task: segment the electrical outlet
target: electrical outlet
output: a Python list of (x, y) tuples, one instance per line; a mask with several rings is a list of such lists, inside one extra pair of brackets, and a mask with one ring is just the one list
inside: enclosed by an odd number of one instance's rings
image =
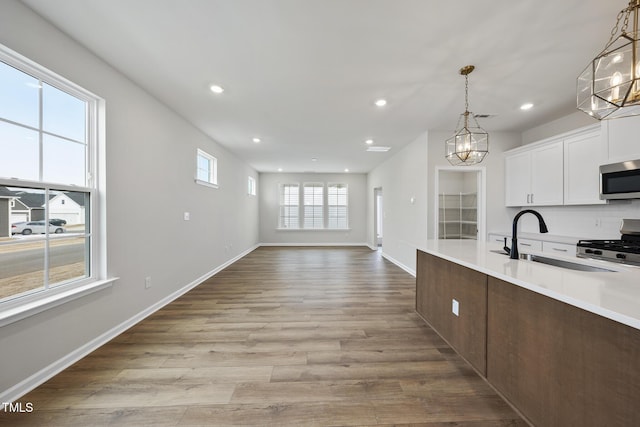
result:
[(452, 299), (452, 313), (457, 316), (459, 316), (459, 303), (456, 299)]
[(185, 221), (189, 221), (190, 219), (190, 213), (188, 212), (184, 212), (183, 216), (184, 220)]
[(146, 277), (145, 278), (145, 289), (147, 289), (151, 287), (151, 278), (152, 277), (148, 276)]

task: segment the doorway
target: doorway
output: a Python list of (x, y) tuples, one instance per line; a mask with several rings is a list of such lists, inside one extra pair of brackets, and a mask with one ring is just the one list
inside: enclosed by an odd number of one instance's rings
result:
[(463, 168), (457, 167), (441, 167), (436, 169), (435, 234), (437, 239), (462, 239), (485, 240), (485, 169), (481, 167), (475, 168), (467, 167)]
[(374, 189), (374, 244), (377, 249), (381, 249), (383, 242), (383, 221), (384, 217), (383, 202), (383, 194), (382, 189), (383, 188), (379, 187)]

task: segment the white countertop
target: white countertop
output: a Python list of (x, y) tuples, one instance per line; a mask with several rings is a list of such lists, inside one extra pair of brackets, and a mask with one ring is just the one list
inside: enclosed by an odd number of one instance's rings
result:
[(418, 249), (497, 278), (632, 327), (640, 330), (640, 267), (625, 265), (604, 261), (590, 260), (574, 257), (564, 257), (532, 251), (525, 252), (616, 270), (613, 272), (589, 272), (577, 271), (524, 260), (511, 260), (508, 256), (492, 252), (490, 250), (500, 250), (502, 245), (492, 242), (480, 242), (473, 240), (429, 240), (425, 246)]

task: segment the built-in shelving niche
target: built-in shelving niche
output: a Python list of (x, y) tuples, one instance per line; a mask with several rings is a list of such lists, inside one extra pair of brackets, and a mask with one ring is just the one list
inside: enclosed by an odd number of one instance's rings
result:
[(464, 193), (450, 194), (444, 193), (440, 194), (439, 213), (439, 236), (443, 239), (477, 239), (477, 193)]

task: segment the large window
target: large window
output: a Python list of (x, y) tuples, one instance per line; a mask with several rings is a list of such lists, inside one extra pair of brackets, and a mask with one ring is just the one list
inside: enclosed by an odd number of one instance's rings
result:
[(99, 228), (97, 150), (97, 123), (99, 98), (0, 45), (0, 312), (7, 303), (27, 298), (31, 301), (43, 295), (51, 295), (64, 285), (83, 285), (94, 281), (104, 272), (98, 252)]
[(315, 229), (324, 228), (324, 213), (323, 215), (324, 207), (324, 188), (323, 184), (313, 183), (304, 183), (304, 209), (303, 213), (304, 223), (304, 229)]
[(345, 184), (328, 184), (328, 199), (327, 203), (328, 207), (328, 228), (335, 229), (344, 229), (348, 228), (348, 186)]
[(347, 184), (331, 183), (327, 184), (321, 183), (304, 183), (302, 192), (299, 191), (300, 186), (297, 182), (292, 184), (279, 184), (279, 222), (278, 227), (282, 229), (348, 229), (349, 225), (348, 218), (348, 188)]
[(290, 229), (296, 229), (300, 228), (299, 215), (299, 184), (280, 184), (280, 191), (279, 216), (279, 228)]

